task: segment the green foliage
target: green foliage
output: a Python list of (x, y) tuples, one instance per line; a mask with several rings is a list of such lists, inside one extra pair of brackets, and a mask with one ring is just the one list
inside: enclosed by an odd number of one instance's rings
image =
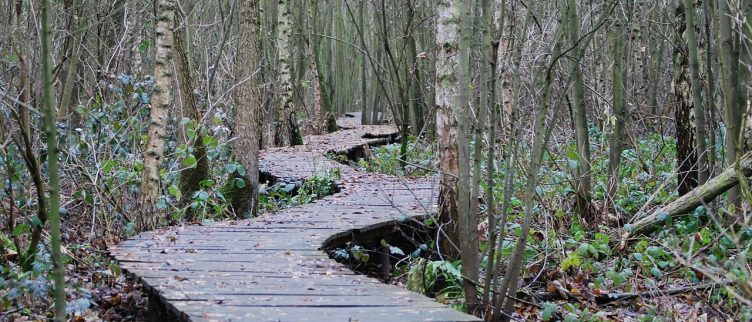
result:
[(301, 182), (278, 182), (270, 186), (265, 183), (260, 185), (259, 192), (259, 210), (272, 211), (308, 203), (312, 201), (332, 194), (336, 192), (336, 188), (335, 181), (341, 179), (341, 173), (339, 169), (335, 168), (331, 169), (322, 169), (318, 171), (312, 176)]
[(447, 302), (456, 308), (461, 309), (464, 307), (464, 292), (462, 286), (462, 277), (460, 267), (462, 261), (433, 261), (422, 258), (418, 258), (410, 262), (407, 277), (407, 289), (434, 297), (441, 302)]
[(435, 174), (436, 162), (434, 147), (414, 137), (409, 137), (406, 153), (406, 165), (404, 169), (400, 166), (401, 144), (392, 144), (371, 148), (372, 155), (368, 160), (362, 159), (357, 162), (357, 166), (367, 171), (400, 176), (408, 175), (413, 176), (425, 176)]

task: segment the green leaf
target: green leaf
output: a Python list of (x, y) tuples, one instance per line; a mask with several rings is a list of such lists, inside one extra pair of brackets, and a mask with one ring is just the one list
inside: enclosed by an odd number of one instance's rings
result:
[(563, 260), (561, 264), (561, 268), (564, 272), (565, 271), (572, 267), (580, 267), (581, 263), (581, 261), (580, 256), (576, 253), (578, 252), (573, 252)]
[(237, 168), (237, 164), (233, 163), (230, 163), (225, 166), (225, 171), (227, 174), (231, 174), (235, 172)]
[(542, 314), (542, 318), (545, 322), (553, 318), (554, 314), (558, 312), (559, 308), (556, 304), (548, 302), (545, 302), (541, 305), (543, 309), (541, 313)]
[(206, 135), (203, 138), (203, 142), (205, 146), (210, 147), (215, 147), (218, 145), (218, 141), (214, 136)]
[(246, 170), (244, 166), (242, 165), (237, 165), (237, 171), (239, 175), (244, 176), (246, 175)]
[(659, 221), (664, 221), (668, 218), (668, 214), (666, 212), (662, 212), (658, 214), (657, 215), (656, 219)]
[(706, 214), (706, 209), (704, 206), (700, 206), (696, 208), (693, 214), (696, 217), (700, 217)]
[(643, 255), (640, 253), (634, 253), (632, 254), (634, 259), (638, 261), (643, 261)]
[(169, 194), (177, 199), (180, 199), (182, 195), (181, 191), (179, 189), (176, 185), (172, 185), (168, 187), (168, 192)]
[(241, 189), (245, 187), (246, 185), (245, 181), (241, 178), (236, 178), (233, 180), (233, 184), (236, 188)]
[(43, 226), (43, 224), (41, 220), (37, 216), (33, 216), (31, 219), (32, 228), (33, 227), (39, 227)]
[(106, 173), (111, 171), (110, 170), (114, 167), (117, 166), (117, 161), (110, 159), (112, 160), (108, 160), (103, 166), (102, 171)]
[(192, 155), (188, 155), (183, 161), (183, 166), (187, 167), (188, 168), (193, 168), (197, 165), (197, 161), (196, 157), (191, 154)]
[(208, 188), (214, 185), (214, 181), (211, 179), (207, 179), (199, 182), (199, 185), (202, 187)]
[(87, 204), (92, 205), (94, 204), (94, 200), (92, 195), (88, 193), (85, 194), (84, 200)]
[(708, 227), (704, 227), (700, 230), (701, 242), (703, 246), (704, 246), (710, 243), (711, 241), (711, 234), (710, 229), (706, 228)]
[(209, 199), (209, 194), (205, 191), (201, 190), (194, 193), (193, 198), (195, 200), (201, 201), (205, 201)]
[(14, 227), (12, 234), (15, 237), (17, 237), (24, 233), (29, 231), (30, 229), (28, 225), (24, 224), (19, 224)]

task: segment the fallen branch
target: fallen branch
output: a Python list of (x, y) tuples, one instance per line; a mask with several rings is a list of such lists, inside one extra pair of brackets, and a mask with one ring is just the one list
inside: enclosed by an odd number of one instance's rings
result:
[(626, 240), (631, 235), (637, 235), (649, 232), (655, 228), (655, 226), (669, 218), (680, 216), (693, 211), (699, 206), (712, 201), (720, 195), (735, 186), (739, 183), (738, 175), (740, 174), (746, 177), (752, 176), (752, 153), (746, 153), (739, 161), (737, 173), (736, 165), (726, 168), (722, 173), (684, 195), (648, 215), (638, 219), (631, 227), (627, 227), (627, 232), (622, 235), (622, 240)]

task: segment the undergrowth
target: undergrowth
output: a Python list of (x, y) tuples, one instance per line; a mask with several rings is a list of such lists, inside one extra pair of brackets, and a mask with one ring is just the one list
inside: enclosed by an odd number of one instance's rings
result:
[[(424, 176), (436, 174), (436, 165), (437, 163), (433, 146), (421, 139), (412, 136), (408, 138), (408, 146), (407, 153), (403, 161), (400, 155), (400, 143), (391, 144), (370, 148), (371, 151), (369, 159), (362, 159), (352, 165), (360, 169), (370, 172), (374, 172), (393, 175), (408, 176)], [(405, 163), (404, 167), (401, 166), (401, 160)]]
[[(593, 207), (598, 217), (588, 222), (575, 214), (571, 177), (579, 161), (574, 153), (574, 144), (554, 145), (545, 158), (538, 192), (540, 201), (534, 210), (536, 219), (524, 258), (527, 269), (523, 269), (523, 287), (520, 295), (536, 303), (519, 305), (517, 313), (520, 317), (547, 320), (557, 317), (566, 321), (593, 321), (610, 320), (625, 313), (642, 321), (671, 320), (679, 314), (693, 314), (727, 320), (752, 320), (752, 310), (736, 298), (734, 281), (750, 281), (749, 258), (752, 253), (752, 227), (737, 226), (731, 230), (723, 228), (732, 220), (711, 205), (700, 207), (690, 215), (674, 220), (666, 219), (663, 229), (651, 235), (640, 237), (621, 249), (611, 239), (633, 216), (649, 212), (657, 206), (676, 199), (676, 147), (674, 138), (653, 134), (639, 140), (624, 150), (618, 175), (619, 187), (615, 202), (616, 212), (607, 211), (608, 157), (607, 145), (595, 128), (591, 130), (592, 143)], [(461, 309), (464, 301), (460, 271), (461, 261), (448, 262), (437, 256), (432, 242), (417, 250), (406, 249), (402, 256), (391, 254), (397, 260), (391, 281)], [(521, 229), (524, 178), (517, 172), (514, 179), (514, 192), (509, 208), (509, 233), (501, 242), (501, 252), (497, 253), (495, 263), (505, 263), (513, 251), (514, 243)], [(398, 145), (376, 148), (371, 159), (360, 163), (366, 170), (402, 175), (416, 171), (399, 169)], [(639, 297), (607, 303), (599, 302), (609, 294), (643, 293), (652, 290), (669, 290), (702, 283), (717, 284), (684, 295)], [(411, 148), (410, 163), (432, 165), (434, 153), (430, 150)], [(486, 219), (481, 218), (479, 229), (481, 239), (479, 252), (483, 257), (488, 246)], [(497, 200), (502, 200), (505, 173), (496, 171), (494, 195)], [(339, 250), (339, 256), (353, 256), (353, 248)], [(428, 227), (436, 224), (430, 216), (425, 222)], [(497, 160), (496, 169), (504, 169), (504, 164)], [(565, 291), (567, 296), (550, 296)], [(487, 209), (481, 204), (482, 218)], [(484, 256), (481, 263), (482, 268), (488, 260)]]

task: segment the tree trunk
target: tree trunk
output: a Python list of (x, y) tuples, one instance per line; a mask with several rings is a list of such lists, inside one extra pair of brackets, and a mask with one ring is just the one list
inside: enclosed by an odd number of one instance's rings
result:
[(246, 183), (241, 188), (235, 183), (231, 197), (232, 206), (236, 214), (244, 218), (248, 218), (257, 215), (259, 174), (258, 170), (259, 140), (258, 113), (261, 101), (258, 90), (261, 82), (258, 72), (260, 68), (259, 46), (260, 40), (259, 1), (253, 0), (239, 0), (238, 39), (242, 44), (237, 46), (238, 50), (236, 59), (235, 80), (239, 84), (235, 90), (233, 96), (235, 103), (235, 124), (234, 131), (237, 137), (234, 143), (235, 158), (243, 167), (245, 171), (236, 170), (231, 176), (233, 183), (237, 177), (241, 179)]
[[(195, 165), (183, 169), (180, 174), (180, 189), (182, 196), (181, 204), (184, 208), (191, 203), (194, 193), (201, 189), (200, 183), (210, 178), (210, 166), (204, 139), (203, 129), (201, 125), (202, 115), (194, 94), (194, 84), (192, 71), (190, 66), (186, 43), (188, 23), (186, 17), (177, 10), (179, 19), (175, 19), (175, 27), (173, 36), (174, 46), (174, 56), (176, 60), (177, 79), (179, 84), (179, 94), (183, 107), (187, 112), (188, 117), (196, 124), (193, 129), (194, 135), (188, 135), (193, 151), (193, 156), (196, 161)], [(193, 220), (196, 214), (194, 209), (186, 207), (184, 217), (188, 220)]]
[(66, 299), (64, 263), (61, 252), (60, 203), (60, 173), (58, 161), (57, 125), (56, 105), (54, 101), (52, 68), (51, 31), (50, 14), (51, 0), (43, 0), (41, 6), (41, 37), (43, 97), (45, 122), (45, 130), (47, 137), (47, 156), (49, 176), (49, 200), (50, 210), (48, 217), (50, 224), (50, 235), (52, 259), (54, 265), (53, 276), (55, 288), (54, 296), (55, 318), (57, 322), (66, 322)]
[(580, 21), (578, 17), (576, 0), (567, 0), (567, 27), (569, 39), (569, 45), (573, 48), (571, 52), (573, 58), (570, 62), (570, 66), (572, 81), (571, 101), (574, 119), (576, 142), (577, 165), (576, 170), (575, 190), (577, 191), (576, 200), (576, 208), (581, 218), (586, 218), (590, 220), (591, 180), (590, 165), (591, 163), (588, 132), (587, 111), (585, 106), (584, 87), (582, 77), (582, 71), (580, 65), (583, 53), (586, 48), (581, 48), (577, 43), (579, 40)]
[[(480, 313), (480, 306), (478, 290), (475, 284), (479, 275), (479, 249), (477, 208), (477, 197), (472, 192), (471, 184), (480, 180), (480, 152), (482, 148), (482, 138), (479, 132), (475, 142), (476, 156), (475, 169), (478, 173), (473, 177), (475, 182), (471, 182), (471, 160), (468, 137), (470, 133), (472, 92), (470, 87), (472, 83), (472, 63), (470, 59), (471, 47), (473, 43), (473, 10), (472, 1), (460, 1), (461, 12), (459, 16), (460, 24), (459, 61), (457, 75), (459, 90), (459, 95), (455, 97), (454, 112), (454, 117), (458, 122), (456, 141), (458, 146), (459, 168), (457, 208), (458, 212), (460, 237), (459, 242), (462, 262), (461, 271), (464, 277), (463, 284), (464, 294), (468, 312), (476, 315)], [(483, 126), (485, 116), (481, 115), (477, 126)], [(406, 138), (403, 138), (402, 148), (406, 147)], [(408, 107), (403, 104), (403, 109)]]
[(436, 46), (437, 50), (436, 63), (436, 77), (435, 90), (439, 169), (441, 175), (440, 180), (439, 205), (439, 221), (445, 234), (438, 241), (438, 251), (451, 259), (459, 257), (459, 251), (453, 242), (459, 240), (458, 195), (459, 156), (457, 141), (458, 121), (455, 117), (456, 99), (459, 88), (457, 71), (460, 65), (459, 58), (459, 9), (455, 0), (441, 0), (436, 5)]
[(625, 92), (626, 90), (624, 82), (626, 71), (625, 61), (626, 49), (625, 42), (626, 34), (623, 26), (624, 24), (621, 17), (622, 13), (616, 13), (615, 21), (612, 27), (608, 32), (609, 41), (612, 45), (612, 56), (614, 63), (612, 69), (613, 93), (613, 114), (612, 133), (609, 139), (608, 194), (608, 203), (613, 210), (618, 187), (618, 183), (619, 179), (618, 172), (621, 160), (621, 154), (623, 150), (623, 144), (625, 132), (625, 123), (627, 115), (627, 110)]
[[(739, 147), (738, 143), (741, 130), (742, 109), (737, 100), (737, 88), (736, 83), (739, 79), (738, 74), (739, 53), (735, 41), (736, 36), (730, 1), (724, 0), (719, 0), (718, 22), (720, 39), (718, 40), (719, 46), (719, 53), (721, 64), (720, 74), (721, 82), (721, 86), (725, 108), (726, 141), (727, 165), (733, 165), (739, 155), (738, 152)], [(730, 204), (734, 205), (733, 210), (737, 215), (741, 210), (741, 191), (737, 186), (730, 189), (727, 197)]]
[[(360, 90), (361, 114), (361, 124), (372, 124), (371, 115), (369, 112), (368, 99), (367, 80), (368, 70), (367, 63), (369, 58), (364, 50), (360, 56), (361, 64), (360, 68), (361, 74), (360, 84), (361, 86)], [(359, 22), (361, 31), (366, 29), (366, 22), (365, 13), (368, 3), (364, 1), (359, 1)]]
[(689, 62), (684, 37), (687, 25), (685, 21), (685, 8), (683, 0), (678, 0), (675, 11), (674, 36), (673, 64), (674, 68), (673, 85), (673, 94), (675, 109), (677, 147), (678, 191), (679, 195), (683, 195), (697, 186), (697, 157), (695, 149), (695, 136), (692, 99), (690, 91)]
[(322, 76), (320, 72), (320, 68), (318, 62), (318, 36), (316, 35), (315, 20), (317, 15), (313, 13), (318, 12), (318, 0), (312, 0), (307, 11), (307, 34), (308, 38), (307, 55), (310, 70), (312, 77), (311, 81), (314, 99), (313, 106), (313, 120), (311, 120), (315, 134), (320, 134), (324, 132), (325, 128), (325, 122), (324, 106), (328, 106), (328, 99), (325, 93), (325, 88), (322, 88)]
[(140, 211), (136, 221), (136, 231), (142, 231), (155, 228), (158, 222), (156, 211), (156, 203), (159, 197), (160, 181), (160, 168), (164, 155), (168, 112), (171, 104), (169, 91), (172, 80), (172, 32), (175, 4), (174, 0), (158, 0), (159, 14), (156, 27), (156, 43), (157, 49), (155, 63), (155, 88), (151, 103), (148, 131), (148, 140), (144, 155), (144, 163), (142, 175), (141, 193), (139, 197)]
[[(693, 0), (682, 0), (684, 4), (685, 19), (686, 25), (685, 36), (687, 41), (686, 47), (689, 60), (691, 86), (693, 110), (693, 117), (690, 118), (695, 131), (696, 153), (697, 166), (695, 168), (697, 172), (697, 183), (702, 184), (708, 180), (708, 151), (706, 142), (705, 119), (705, 109), (703, 104), (702, 93), (700, 78), (700, 67), (699, 48), (697, 38), (697, 29), (696, 10)], [(678, 46), (682, 42), (677, 42)], [(712, 75), (707, 76), (712, 78)]]
[(279, 85), (280, 105), (278, 119), (278, 125), (276, 133), (276, 145), (281, 146), (289, 145), (291, 146), (303, 144), (302, 137), (297, 122), (293, 98), (291, 79), (291, 67), (290, 62), (291, 58), (290, 45), (291, 34), (292, 30), (288, 0), (279, 0), (278, 9), (277, 44), (279, 59)]

